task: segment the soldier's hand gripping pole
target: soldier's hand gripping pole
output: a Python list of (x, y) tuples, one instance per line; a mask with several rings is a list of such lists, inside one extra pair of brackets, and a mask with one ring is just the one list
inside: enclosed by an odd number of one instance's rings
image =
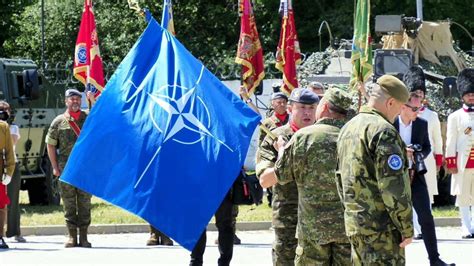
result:
[[(244, 102), (257, 113), (260, 114), (260, 113), (257, 106), (253, 103), (249, 96), (247, 89), (243, 86), (240, 86), (239, 94)], [(277, 137), (264, 125), (263, 126), (262, 122), (259, 122), (259, 125), (262, 130), (273, 140), (276, 140)]]

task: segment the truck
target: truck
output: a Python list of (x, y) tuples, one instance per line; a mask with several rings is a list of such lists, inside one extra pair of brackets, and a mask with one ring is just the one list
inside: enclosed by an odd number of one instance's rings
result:
[(21, 137), (16, 146), (16, 155), (20, 165), (21, 177), (21, 189), (28, 191), (30, 205), (59, 205), (60, 201), (59, 188), (59, 179), (52, 174), (52, 168), (46, 151), (45, 137), (50, 124), (55, 117), (64, 111), (64, 89), (48, 83), (44, 77), (39, 74), (38, 67), (31, 59), (14, 59), (0, 58), (0, 99), (8, 102), (12, 109), (13, 122), (19, 126)]

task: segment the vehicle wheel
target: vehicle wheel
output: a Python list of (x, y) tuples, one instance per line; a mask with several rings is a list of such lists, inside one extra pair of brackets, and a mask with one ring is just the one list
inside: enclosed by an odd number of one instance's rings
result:
[(46, 197), (47, 204), (52, 205), (59, 205), (60, 203), (59, 184), (59, 178), (54, 176), (53, 173), (52, 167), (48, 157), (44, 156), (42, 162), (42, 166), (45, 173), (45, 177), (43, 181)]
[(47, 205), (48, 203), (46, 199), (46, 196), (44, 182), (44, 178), (36, 178), (34, 179), (26, 180), (25, 185), (28, 191), (28, 193), (30, 205)]
[(45, 156), (42, 161), (41, 165), (43, 170), (45, 174), (45, 178), (39, 178), (27, 180), (25, 183), (25, 187), (27, 188), (30, 202), (30, 205), (60, 205), (59, 183), (59, 179), (53, 176), (52, 172), (52, 168), (49, 159)]

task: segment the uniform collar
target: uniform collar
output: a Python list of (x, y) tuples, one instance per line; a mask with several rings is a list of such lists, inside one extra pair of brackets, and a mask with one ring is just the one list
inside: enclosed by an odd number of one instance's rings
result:
[(367, 113), (380, 116), (381, 117), (389, 123), (392, 124), (381, 112), (376, 109), (372, 107), (370, 107), (366, 105), (365, 105), (361, 107), (359, 113)]
[(464, 112), (470, 113), (474, 112), (474, 107), (470, 107), (465, 104), (463, 104), (462, 108)]
[(84, 119), (84, 114), (81, 110), (80, 112), (79, 119), (77, 119), (77, 120), (72, 117), (68, 111), (67, 109), (64, 113), (64, 118), (65, 116), (66, 120), (71, 121), (79, 121)]
[(337, 119), (324, 117), (325, 118), (321, 118), (314, 124), (322, 124), (335, 126), (339, 128), (343, 128), (341, 127), (345, 124), (346, 120)]

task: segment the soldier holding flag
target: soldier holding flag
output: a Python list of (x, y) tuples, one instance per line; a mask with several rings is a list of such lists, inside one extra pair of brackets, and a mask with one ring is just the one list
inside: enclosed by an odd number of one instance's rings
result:
[[(53, 174), (58, 177), (61, 176), (62, 172), (65, 167), (73, 147), (80, 133), (87, 116), (85, 112), (80, 110), (82, 94), (77, 89), (68, 89), (65, 93), (65, 102), (67, 109), (64, 114), (57, 116), (51, 124), (46, 137), (47, 151), (53, 170)], [(64, 182), (60, 182), (60, 192), (64, 207), (65, 217), (69, 237), (65, 244), (66, 248), (74, 247), (78, 246), (91, 248), (91, 245), (87, 238), (87, 234), (88, 228), (91, 222), (91, 195), (73, 186)], [(80, 231), (80, 238), (78, 243), (77, 234), (78, 227)], [(89, 93), (90, 98), (94, 97)]]

